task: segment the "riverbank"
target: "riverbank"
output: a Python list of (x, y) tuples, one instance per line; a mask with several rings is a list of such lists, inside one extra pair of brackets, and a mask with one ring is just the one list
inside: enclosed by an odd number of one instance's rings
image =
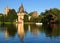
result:
[[(0, 22), (0, 24), (18, 24), (18, 22)], [(24, 24), (35, 24), (35, 22), (24, 22)]]

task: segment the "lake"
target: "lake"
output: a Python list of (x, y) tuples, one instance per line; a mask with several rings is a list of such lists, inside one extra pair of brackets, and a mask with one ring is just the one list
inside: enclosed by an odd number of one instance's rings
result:
[(0, 43), (60, 43), (60, 25), (58, 24), (59, 25), (55, 24), (43, 25), (38, 25), (40, 26), (33, 24), (0, 24)]

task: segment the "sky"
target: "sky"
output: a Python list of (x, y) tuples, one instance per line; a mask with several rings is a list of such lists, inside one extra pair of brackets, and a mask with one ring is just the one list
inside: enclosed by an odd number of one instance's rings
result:
[(0, 0), (0, 13), (4, 13), (4, 10), (7, 5), (10, 9), (15, 9), (16, 11), (17, 12), (22, 3), (24, 7), (24, 10), (28, 12), (29, 14), (30, 12), (37, 11), (39, 13), (44, 12), (47, 8), (47, 10), (51, 8), (56, 8), (60, 9), (60, 0)]

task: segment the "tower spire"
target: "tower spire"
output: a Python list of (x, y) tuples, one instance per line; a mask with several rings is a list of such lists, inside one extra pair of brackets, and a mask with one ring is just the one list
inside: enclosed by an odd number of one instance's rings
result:
[(17, 11), (21, 13), (24, 12), (24, 8), (22, 3), (20, 7), (19, 6), (19, 11)]
[(9, 11), (9, 9), (7, 5), (5, 9), (5, 14), (7, 15)]

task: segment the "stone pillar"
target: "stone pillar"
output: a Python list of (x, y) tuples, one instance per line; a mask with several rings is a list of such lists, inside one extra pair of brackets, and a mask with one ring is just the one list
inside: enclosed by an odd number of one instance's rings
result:
[(29, 22), (31, 18), (31, 17), (32, 16), (28, 16)]

